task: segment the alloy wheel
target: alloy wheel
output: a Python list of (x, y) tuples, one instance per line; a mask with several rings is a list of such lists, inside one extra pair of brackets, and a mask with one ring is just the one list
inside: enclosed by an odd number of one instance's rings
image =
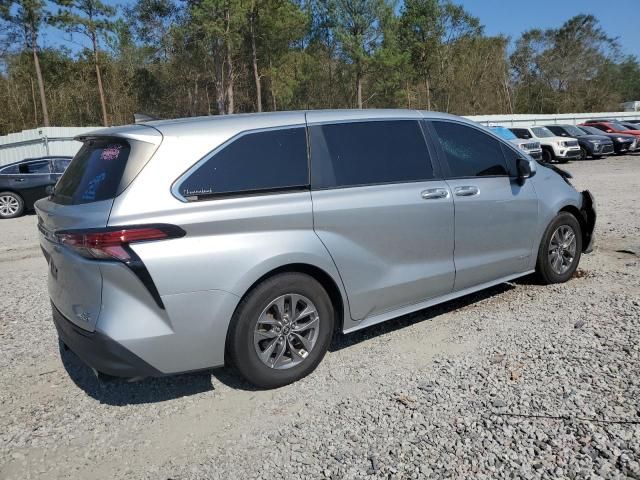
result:
[(572, 227), (568, 225), (560, 225), (554, 232), (551, 238), (548, 250), (548, 260), (553, 271), (557, 274), (562, 275), (570, 269), (575, 259), (577, 242), (575, 233)]
[(13, 216), (18, 212), (20, 207), (18, 199), (12, 195), (4, 195), (0, 197), (0, 215), (5, 216)]
[(259, 359), (269, 368), (280, 369), (286, 369), (297, 365), (306, 359), (314, 347), (318, 338), (320, 321), (317, 308), (307, 297), (298, 294), (289, 293), (272, 300), (259, 316), (254, 331), (254, 347)]

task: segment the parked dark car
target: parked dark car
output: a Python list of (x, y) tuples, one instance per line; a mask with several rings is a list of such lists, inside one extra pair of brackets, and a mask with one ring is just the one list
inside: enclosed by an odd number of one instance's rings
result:
[(588, 134), (608, 136), (613, 142), (615, 154), (624, 154), (636, 150), (637, 141), (635, 135), (630, 135), (604, 132), (594, 127), (579, 125), (578, 128)]
[(48, 195), (47, 188), (53, 186), (62, 175), (71, 161), (71, 157), (59, 156), (51, 156), (28, 159), (0, 167), (0, 219), (14, 218), (20, 216), (27, 210), (31, 210), (35, 201)]
[(640, 139), (640, 125), (636, 125), (630, 128), (627, 126), (623, 125), (616, 121), (602, 122), (594, 122), (588, 121), (581, 125), (594, 127), (604, 132), (609, 133), (615, 133), (628, 134), (633, 135)]
[(601, 134), (588, 134), (574, 125), (565, 124), (561, 125), (558, 124), (554, 125), (546, 125), (546, 127), (558, 136), (575, 138), (578, 140), (581, 152), (580, 159), (584, 160), (589, 156), (595, 159), (600, 158), (605, 155), (614, 153), (614, 148), (613, 141), (609, 138)]

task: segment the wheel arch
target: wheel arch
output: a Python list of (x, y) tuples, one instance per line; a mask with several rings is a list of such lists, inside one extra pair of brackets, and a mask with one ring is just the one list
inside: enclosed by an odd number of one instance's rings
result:
[[(328, 294), (333, 305), (336, 316), (333, 329), (342, 332), (347, 308), (347, 301), (344, 297), (337, 280), (330, 274), (323, 269), (315, 265), (308, 263), (300, 262), (281, 265), (265, 273), (255, 280), (241, 297), (234, 310), (234, 314), (240, 306), (244, 298), (262, 282), (279, 274), (286, 273), (300, 273), (308, 275), (320, 283)], [(225, 343), (225, 357), (226, 357), (228, 345), (230, 328), (227, 328), (227, 339)]]
[(587, 221), (582, 213), (578, 208), (573, 205), (566, 205), (559, 210), (558, 214), (565, 212), (570, 214), (575, 217), (580, 225), (581, 231), (582, 245), (582, 249), (584, 252), (590, 242), (589, 230), (588, 226)]

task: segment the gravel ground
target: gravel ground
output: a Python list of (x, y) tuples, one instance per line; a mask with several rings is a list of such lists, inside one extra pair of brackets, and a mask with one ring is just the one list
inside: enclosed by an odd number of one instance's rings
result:
[(254, 391), (231, 371), (223, 370), (129, 383), (121, 380), (99, 382), (71, 352), (59, 353), (46, 295), (46, 267), (37, 245), (34, 215), (0, 223), (0, 457), (0, 478), (146, 478), (150, 479), (243, 478), (462, 478), (640, 478), (640, 189), (640, 155), (569, 164), (578, 187), (592, 190), (598, 207), (597, 249), (583, 259), (576, 278), (566, 284), (543, 287), (526, 278), (337, 339), (315, 374), (295, 384), (274, 391)]

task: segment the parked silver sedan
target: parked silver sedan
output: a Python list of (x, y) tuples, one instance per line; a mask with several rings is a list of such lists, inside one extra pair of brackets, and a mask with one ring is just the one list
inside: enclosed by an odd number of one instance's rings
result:
[(79, 138), (84, 144), (49, 198), (36, 202), (42, 247), (49, 265), (49, 287), (54, 319), (61, 341), (99, 372), (126, 377), (155, 376), (215, 367), (230, 362), (253, 384), (268, 388), (284, 385), (310, 374), (324, 356), (335, 330), (348, 333), (534, 272), (544, 284), (568, 281), (577, 268), (581, 253), (590, 251), (595, 220), (594, 201), (588, 192), (577, 193), (561, 170), (540, 165), (486, 129), (456, 116), (409, 110), (357, 110), (253, 114), (171, 120), (99, 130)]

